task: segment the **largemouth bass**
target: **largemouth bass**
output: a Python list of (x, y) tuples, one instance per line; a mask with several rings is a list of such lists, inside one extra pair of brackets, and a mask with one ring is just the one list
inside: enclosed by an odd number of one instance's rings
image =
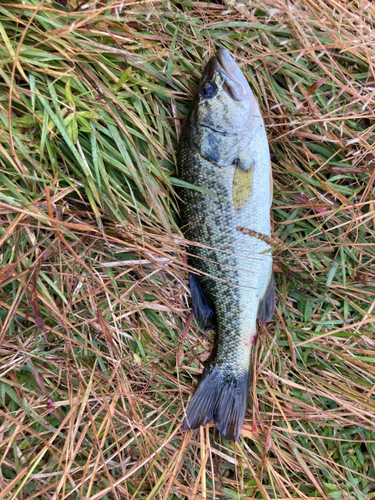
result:
[(199, 189), (182, 188), (180, 194), (183, 201), (181, 211), (186, 239), (199, 244), (189, 246), (189, 263), (197, 272), (190, 273), (189, 278), (193, 309), (197, 321), (203, 327), (210, 322), (216, 324), (217, 334), (214, 350), (207, 363), (199, 384), (189, 404), (182, 429), (194, 429), (214, 419), (217, 430), (228, 440), (237, 441), (245, 417), (252, 367), (251, 358), (253, 345), (257, 335), (257, 320), (268, 321), (273, 315), (275, 304), (275, 290), (272, 269), (272, 258), (269, 245), (258, 235), (251, 237), (242, 233), (239, 228), (247, 228), (262, 235), (270, 236), (270, 208), (272, 200), (272, 179), (269, 149), (263, 121), (257, 102), (243, 74), (229, 53), (221, 48), (206, 66), (181, 135), (177, 153), (179, 178)]

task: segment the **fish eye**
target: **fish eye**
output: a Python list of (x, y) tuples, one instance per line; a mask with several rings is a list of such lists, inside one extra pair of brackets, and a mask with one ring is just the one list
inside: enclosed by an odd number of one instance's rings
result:
[(207, 98), (211, 98), (217, 93), (217, 89), (216, 85), (212, 82), (210, 81), (206, 81), (203, 86), (202, 91), (203, 96)]

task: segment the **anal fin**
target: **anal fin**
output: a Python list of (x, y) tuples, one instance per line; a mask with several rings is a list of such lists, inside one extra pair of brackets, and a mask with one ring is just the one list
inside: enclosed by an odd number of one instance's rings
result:
[(259, 304), (257, 317), (261, 322), (265, 322), (270, 321), (273, 315), (275, 307), (276, 299), (275, 284), (274, 277), (272, 274), (266, 291)]
[(191, 295), (193, 309), (195, 318), (201, 328), (204, 328), (213, 324), (215, 315), (212, 302), (211, 301), (204, 291), (202, 287), (198, 276), (192, 273), (189, 273), (189, 283)]

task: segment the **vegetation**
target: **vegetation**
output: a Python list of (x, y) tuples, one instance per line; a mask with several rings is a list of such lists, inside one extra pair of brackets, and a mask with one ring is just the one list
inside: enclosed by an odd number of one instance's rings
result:
[[(26, 0), (0, 3), (0, 321), (0, 499), (66, 499), (305, 499), (364, 500), (375, 498), (375, 328), (375, 208), (374, 187), (375, 83), (374, 4), (365, 0), (338, 2), (334, 0), (170, 1), (121, 2), (62, 0)], [(274, 172), (273, 231), (278, 303), (273, 321), (260, 327), (249, 406), (240, 440), (235, 445), (222, 439), (210, 424), (196, 432), (182, 432), (180, 426), (186, 405), (212, 347), (213, 332), (200, 332), (192, 317), (187, 283), (186, 246), (179, 228), (174, 155), (178, 135), (205, 62), (217, 46), (225, 46), (235, 55), (259, 100), (269, 136)]]

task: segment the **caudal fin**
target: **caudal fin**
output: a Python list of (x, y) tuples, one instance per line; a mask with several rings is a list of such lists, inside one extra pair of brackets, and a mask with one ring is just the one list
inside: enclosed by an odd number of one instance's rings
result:
[(200, 382), (189, 404), (186, 415), (182, 425), (183, 430), (195, 429), (206, 424), (211, 420), (214, 419), (217, 430), (229, 441), (236, 441), (240, 433), (246, 412), (250, 379), (250, 373), (245, 372), (227, 371), (223, 371), (215, 364), (211, 364), (205, 369)]

